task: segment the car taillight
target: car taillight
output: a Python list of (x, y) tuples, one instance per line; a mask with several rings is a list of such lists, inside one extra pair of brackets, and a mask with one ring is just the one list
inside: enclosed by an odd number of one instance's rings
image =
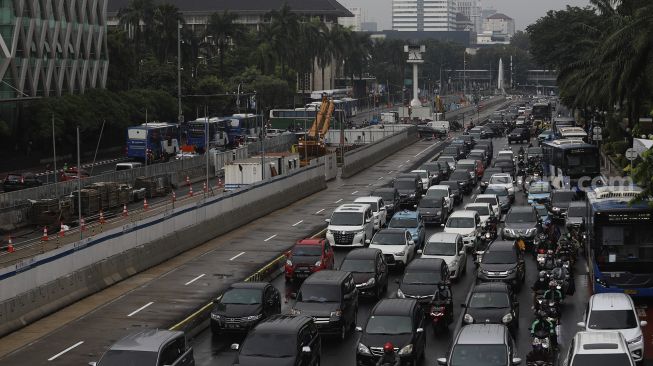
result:
[(432, 306), (430, 312), (432, 316), (440, 316), (444, 313), (445, 309), (445, 307), (443, 306)]
[(538, 254), (545, 254), (546, 253), (544, 249), (538, 249)]

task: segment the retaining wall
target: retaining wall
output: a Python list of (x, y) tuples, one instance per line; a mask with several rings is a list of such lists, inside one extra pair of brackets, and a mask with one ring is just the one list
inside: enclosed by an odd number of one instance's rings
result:
[(318, 163), (297, 171), (290, 175), (277, 177), (222, 196), (213, 197), (188, 205), (169, 210), (155, 216), (110, 230), (91, 238), (67, 245), (53, 251), (22, 261), (14, 266), (0, 270), (0, 336), (6, 334), (87, 296), (229, 231), (242, 226), (258, 218), (326, 188), (324, 164)]

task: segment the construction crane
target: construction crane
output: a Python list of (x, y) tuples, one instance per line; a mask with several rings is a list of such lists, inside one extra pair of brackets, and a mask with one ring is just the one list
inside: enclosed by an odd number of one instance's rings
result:
[(300, 157), (300, 165), (303, 166), (309, 165), (311, 160), (318, 157), (326, 155), (327, 150), (324, 140), (330, 128), (330, 123), (335, 107), (333, 100), (329, 100), (326, 96), (323, 96), (320, 108), (313, 123), (307, 132), (304, 138), (300, 139), (298, 146), (298, 150)]

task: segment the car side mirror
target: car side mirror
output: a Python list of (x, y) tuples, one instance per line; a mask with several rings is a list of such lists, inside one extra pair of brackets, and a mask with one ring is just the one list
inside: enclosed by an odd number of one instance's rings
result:
[(460, 304), (461, 308), (466, 308), (466, 304), (464, 303), (462, 303)]
[(230, 348), (232, 349), (230, 350), (239, 350), (239, 345), (238, 343), (235, 343), (231, 344)]
[(93, 361), (94, 362), (89, 362), (88, 365), (91, 366), (96, 366), (97, 364), (97, 362)]
[(521, 358), (513, 358), (512, 360), (512, 364), (514, 365), (518, 365), (521, 364), (522, 360)]
[(424, 329), (422, 328), (417, 328), (416, 331), (416, 333), (423, 333), (424, 331)]
[(367, 223), (371, 223), (372, 221), (372, 219), (366, 219), (365, 222)]
[(325, 219), (325, 222), (330, 223), (331, 219)]
[(465, 252), (466, 251), (462, 250), (461, 251), (460, 250), (458, 254), (461, 255), (461, 256), (465, 254)]
[(582, 328), (586, 327), (586, 323), (584, 322), (579, 322), (576, 324), (580, 327), (584, 327)]
[(643, 327), (647, 326), (647, 321), (640, 321), (640, 326)]
[(365, 242), (365, 244), (370, 244), (371, 242), (371, 240), (370, 239), (366, 239)]
[(447, 365), (447, 361), (446, 358), (438, 358), (437, 361), (438, 365), (442, 366), (446, 366)]
[(295, 292), (290, 292), (289, 295), (290, 298), (293, 299), (297, 299), (297, 293)]
[(362, 327), (358, 326), (356, 326), (355, 329), (355, 331), (360, 332), (362, 332)]
[(417, 250), (417, 254), (421, 254), (419, 255), (423, 254), (423, 250), (419, 249)]

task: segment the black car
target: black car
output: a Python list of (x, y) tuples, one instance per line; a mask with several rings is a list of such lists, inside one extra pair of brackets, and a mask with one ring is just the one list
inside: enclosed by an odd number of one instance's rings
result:
[(398, 281), (399, 285), (397, 292), (397, 298), (412, 298), (418, 301), (425, 311), (429, 311), (432, 298), (437, 291), (437, 285), (442, 282), (449, 284), (450, 280), (449, 271), (446, 262), (440, 258), (417, 258), (410, 263), (406, 268), (402, 279)]
[(383, 299), (374, 306), (364, 327), (356, 328), (361, 333), (356, 354), (356, 366), (375, 366), (383, 354), (383, 347), (385, 343), (390, 342), (395, 346), (395, 351), (401, 360), (401, 364), (416, 365), (423, 356), (426, 342), (424, 328), (426, 324), (423, 310), (415, 299)]
[(448, 181), (442, 181), (441, 180), (440, 185), (446, 185), (450, 187), (451, 193), (453, 195), (454, 199), (454, 204), (458, 204), (462, 202), (463, 200), (463, 193), (458, 181), (450, 180), (446, 180)]
[(3, 181), (2, 187), (4, 192), (9, 192), (14, 191), (41, 186), (42, 182), (32, 173), (13, 173), (7, 175)]
[[(421, 178), (416, 174), (412, 177), (399, 177), (394, 180), (394, 188), (398, 190), (400, 197), (400, 207), (409, 207), (411, 208), (418, 203), (421, 198), (423, 190)], [(397, 208), (394, 209), (397, 211)]]
[(547, 207), (551, 216), (555, 220), (564, 220), (566, 216), (570, 203), (574, 200), (576, 196), (575, 192), (568, 190), (556, 190), (551, 193), (550, 201), (548, 203)]
[(508, 140), (509, 144), (513, 142), (513, 141), (519, 143), (527, 142), (530, 138), (530, 134), (528, 129), (526, 128), (515, 128), (515, 129), (511, 131), (508, 135)]
[(486, 168), (482, 177), (479, 181), (481, 192), (484, 192), (486, 188), (489, 184), (490, 178), (495, 174), (499, 173), (503, 173), (502, 169), (493, 167), (491, 168)]
[(488, 164), (487, 160), (487, 156), (484, 150), (476, 150), (476, 149), (471, 151), (469, 155), (468, 154), (467, 159), (481, 161), (483, 165), (485, 168)]
[(400, 204), (400, 197), (399, 193), (397, 189), (393, 187), (394, 188), (380, 188), (376, 189), (370, 193), (370, 196), (374, 196), (382, 198), (385, 204), (387, 215), (387, 217), (391, 217), (393, 213), (399, 210)]
[(260, 322), (271, 316), (281, 312), (281, 297), (279, 291), (269, 283), (265, 282), (242, 282), (232, 284), (221, 297), (215, 300), (210, 317), (210, 323), (213, 334), (218, 335), (222, 333), (246, 333)]
[(461, 191), (467, 194), (471, 193), (474, 187), (474, 179), (471, 175), (469, 171), (465, 169), (455, 169), (450, 176), (450, 180), (458, 182), (459, 187)]
[(429, 171), (430, 185), (435, 185), (439, 183), (443, 178), (442, 170), (439, 163), (432, 161), (430, 162), (424, 163), (420, 168)]
[(465, 154), (463, 150), (462, 151), (460, 146), (457, 146), (451, 145), (446, 147), (445, 147), (440, 155), (441, 156), (449, 156), (453, 157), (457, 160), (464, 158)]
[(464, 311), (462, 325), (478, 323), (485, 324), (502, 324), (508, 326), (514, 336), (518, 328), (519, 318), (519, 305), (516, 295), (510, 286), (502, 282), (487, 282), (478, 284), (468, 293), (465, 303), (461, 304)]
[(312, 318), (303, 316), (275, 315), (260, 323), (247, 335), (242, 344), (232, 344), (231, 348), (238, 351), (232, 366), (253, 366), (276, 365), (301, 366), (319, 366), (321, 357), (321, 339), (317, 327)]
[(505, 222), (502, 232), (502, 239), (507, 240), (517, 240), (522, 239), (528, 244), (532, 244), (534, 240), (541, 230), (541, 224), (537, 212), (533, 206), (529, 205), (525, 206), (513, 206), (506, 215)]
[(460, 138), (456, 138), (458, 139), (455, 139), (450, 142), (450, 146), (460, 147), (459, 148), (461, 153), (460, 158), (461, 159), (465, 157), (469, 152), (471, 150), (471, 146), (464, 140)]
[(510, 160), (503, 159), (501, 160), (496, 160), (494, 161), (492, 167), (501, 169), (501, 172), (511, 174), (514, 180), (515, 171), (515, 167), (514, 162)]
[(372, 296), (380, 300), (387, 291), (388, 285), (388, 268), (381, 250), (372, 248), (354, 249), (347, 254), (340, 267), (340, 271), (350, 272), (352, 274), (355, 284), (359, 291), (359, 296)]
[(477, 273), (477, 279), (483, 282), (503, 281), (517, 290), (521, 288), (525, 279), (525, 264), (522, 252), (519, 249), (514, 241), (500, 241), (496, 240), (490, 244), (482, 256), (480, 266)]
[(447, 206), (443, 197), (429, 197), (427, 196), (422, 199), (418, 205), (417, 210), (422, 216), (425, 224), (445, 224), (448, 214), (448, 210)]
[(505, 130), (505, 127), (503, 123), (499, 122), (492, 122), (485, 125), (493, 131), (493, 136), (502, 136)]
[(322, 270), (311, 275), (305, 280), (296, 296), (296, 302), (290, 312), (294, 315), (304, 315), (313, 317), (321, 334), (333, 334), (338, 336), (341, 340), (345, 339), (349, 330), (354, 328), (356, 324), (358, 305), (358, 291), (351, 273), (342, 271), (328, 270)]
[(476, 143), (476, 139), (470, 134), (464, 134), (458, 137), (458, 138), (464, 141), (468, 151), (469, 151), (474, 148), (474, 147)]

